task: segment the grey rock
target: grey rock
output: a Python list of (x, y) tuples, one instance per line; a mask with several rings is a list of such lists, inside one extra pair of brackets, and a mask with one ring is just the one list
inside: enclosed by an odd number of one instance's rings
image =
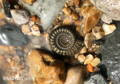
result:
[(120, 36), (120, 22), (115, 22), (115, 23), (117, 27), (117, 29), (111, 34), (105, 37), (105, 42), (102, 47), (101, 51), (102, 57), (102, 64), (104, 64), (106, 66), (108, 74), (108, 78), (109, 76), (110, 78), (113, 82), (115, 84), (119, 84), (120, 82), (120, 38), (119, 40)]
[(6, 24), (0, 27), (0, 45), (5, 45), (18, 46), (26, 45), (27, 44), (29, 40), (28, 40), (27, 36), (26, 36), (21, 32), (20, 28), (15, 25), (11, 24)]
[(103, 77), (99, 74), (97, 74), (92, 76), (91, 76), (89, 80), (85, 81), (85, 83), (83, 84), (107, 84)]
[(55, 18), (58, 14), (60, 10), (61, 10), (64, 5), (65, 1), (68, 1), (66, 0), (38, 0), (31, 5), (25, 3), (21, 0), (19, 0), (19, 4), (20, 4), (26, 8), (26, 9), (30, 11), (30, 13), (34, 14), (40, 17), (41, 19), (41, 23), (44, 29), (45, 30), (50, 27), (50, 26)]

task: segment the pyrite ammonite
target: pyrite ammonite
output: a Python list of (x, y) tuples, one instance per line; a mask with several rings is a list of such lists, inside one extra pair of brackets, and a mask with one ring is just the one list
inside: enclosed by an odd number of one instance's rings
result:
[(83, 41), (80, 39), (83, 37), (79, 37), (79, 39), (75, 31), (71, 28), (69, 27), (71, 26), (61, 26), (57, 28), (50, 32), (49, 37), (49, 43), (52, 51), (58, 54), (68, 56), (72, 56), (78, 52), (80, 51), (80, 50), (83, 46)]

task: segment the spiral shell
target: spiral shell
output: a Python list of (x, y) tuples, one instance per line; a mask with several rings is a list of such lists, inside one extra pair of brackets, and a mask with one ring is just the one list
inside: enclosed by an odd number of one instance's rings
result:
[(61, 55), (72, 56), (76, 53), (80, 51), (79, 50), (83, 47), (82, 42), (81, 40), (77, 39), (77, 37), (74, 31), (70, 30), (72, 29), (66, 26), (62, 26), (60, 27), (59, 27), (52, 31), (49, 35), (49, 43), (52, 50), (54, 52)]

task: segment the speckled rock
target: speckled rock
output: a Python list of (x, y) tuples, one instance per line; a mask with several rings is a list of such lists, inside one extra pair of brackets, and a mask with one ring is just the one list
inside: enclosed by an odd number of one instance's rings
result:
[(111, 23), (113, 19), (114, 20), (120, 20), (120, 0), (91, 0), (91, 1), (97, 8), (103, 12), (102, 20), (107, 23)]
[(107, 84), (103, 77), (101, 75), (97, 74), (92, 76), (91, 76), (89, 80), (85, 81), (85, 83), (83, 84)]
[(111, 34), (105, 37), (106, 40), (104, 45), (103, 45), (101, 50), (102, 58), (102, 63), (106, 66), (107, 70), (108, 76), (113, 82), (115, 84), (119, 84), (120, 82), (120, 65), (119, 67), (120, 63), (120, 38), (119, 40), (120, 32), (120, 22), (115, 22), (115, 23), (117, 27), (117, 29)]
[(8, 46), (0, 46), (0, 83), (3, 84), (32, 84), (32, 78), (29, 74), (28, 72), (29, 72), (28, 66), (26, 65), (25, 58), (25, 54), (24, 49), (19, 47), (18, 49), (18, 47)]

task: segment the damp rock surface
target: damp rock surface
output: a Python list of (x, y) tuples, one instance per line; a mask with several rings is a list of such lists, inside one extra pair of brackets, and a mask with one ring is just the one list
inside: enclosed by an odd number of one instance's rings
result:
[(15, 26), (17, 25), (10, 24), (6, 24), (0, 27), (0, 45), (9, 45), (16, 46), (20, 46), (24, 45), (28, 43), (28, 39), (27, 36), (24, 35), (19, 28), (20, 27)]
[(120, 38), (119, 40), (120, 32), (120, 22), (115, 22), (115, 23), (117, 27), (117, 29), (111, 34), (105, 37), (106, 41), (105, 39), (105, 44), (103, 45), (101, 50), (102, 58), (102, 63), (105, 64), (106, 68), (107, 68), (108, 76), (109, 77), (110, 77), (114, 84), (119, 84), (120, 80), (120, 65), (119, 67), (120, 63)]

